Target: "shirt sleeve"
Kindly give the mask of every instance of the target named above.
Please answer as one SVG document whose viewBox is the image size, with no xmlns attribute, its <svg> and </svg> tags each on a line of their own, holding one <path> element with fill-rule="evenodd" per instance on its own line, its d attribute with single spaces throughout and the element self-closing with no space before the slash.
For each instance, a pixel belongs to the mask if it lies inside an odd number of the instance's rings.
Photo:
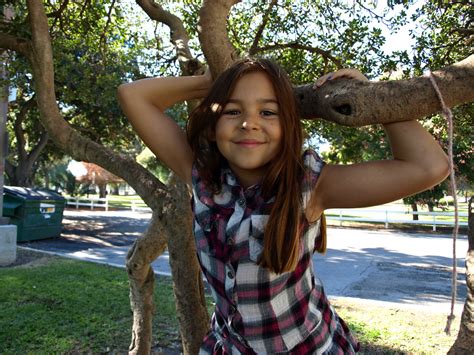
<svg viewBox="0 0 474 355">
<path fill-rule="evenodd" d="M 303 154 L 303 162 L 305 169 L 305 174 L 303 179 L 303 183 L 302 187 L 303 191 L 303 207 L 305 208 L 311 196 L 311 193 L 315 186 L 323 168 L 325 165 L 324 161 L 321 158 L 314 150 L 308 148 Z"/>
<path fill-rule="evenodd" d="M 317 153 L 313 150 L 307 149 L 303 155 L 303 160 L 305 168 L 305 173 L 303 185 L 303 207 L 305 208 L 311 197 L 311 194 L 317 182 L 325 163 Z M 326 221 L 323 213 L 319 221 L 320 228 L 316 236 L 314 249 L 313 252 L 325 253 L 327 242 L 326 239 Z"/>
</svg>

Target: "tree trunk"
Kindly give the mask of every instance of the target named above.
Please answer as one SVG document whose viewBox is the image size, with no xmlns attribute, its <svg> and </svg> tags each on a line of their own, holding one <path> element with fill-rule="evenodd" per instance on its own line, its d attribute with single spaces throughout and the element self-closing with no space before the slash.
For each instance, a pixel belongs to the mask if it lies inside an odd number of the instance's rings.
<svg viewBox="0 0 474 355">
<path fill-rule="evenodd" d="M 411 205 L 413 213 L 414 212 L 418 212 L 417 204 L 416 203 L 412 203 Z M 414 213 L 413 216 L 413 220 L 419 220 L 419 215 Z"/>
<path fill-rule="evenodd" d="M 100 183 L 99 185 L 98 183 L 99 193 L 99 198 L 106 198 L 107 194 L 107 183 Z"/>
<path fill-rule="evenodd" d="M 184 354 L 197 354 L 203 338 L 209 328 L 209 318 L 205 302 L 203 282 L 195 251 L 194 240 L 191 236 L 192 223 L 189 207 L 189 193 L 185 185 L 173 178 L 170 184 L 171 189 L 163 210 L 163 215 L 154 212 L 149 228 L 142 239 L 137 240 L 127 256 L 127 269 L 129 276 L 131 289 L 130 296 L 134 317 L 131 344 L 129 350 L 130 354 L 149 354 L 151 349 L 151 324 L 154 307 L 152 298 L 154 277 L 150 264 L 163 252 L 167 242 L 170 255 L 170 263 L 173 277 L 175 298 Z"/>
<path fill-rule="evenodd" d="M 158 214 L 154 212 L 149 226 L 142 238 L 137 239 L 128 253 L 126 262 L 126 266 L 129 278 L 130 286 L 130 300 L 133 313 L 132 338 L 129 350 L 129 354 L 149 354 L 151 349 L 152 331 L 152 320 L 154 308 L 153 300 L 154 282 L 155 278 L 151 264 L 166 248 L 166 244 L 160 219 Z"/>
<path fill-rule="evenodd" d="M 468 206 L 468 223 L 469 227 L 468 236 L 468 250 L 466 258 L 466 273 L 467 295 L 462 313 L 459 332 L 456 340 L 447 354 L 464 354 L 468 355 L 473 354 L 474 348 L 474 196 L 471 196 Z"/>
<path fill-rule="evenodd" d="M 173 175 L 170 184 L 172 188 L 171 193 L 165 207 L 167 218 L 162 221 L 168 237 L 168 248 L 170 256 L 170 264 L 173 277 L 175 298 L 184 354 L 197 354 L 203 339 L 209 328 L 210 321 L 206 305 L 201 270 L 197 258 L 192 229 L 192 218 L 189 206 L 190 195 L 187 186 L 181 182 Z"/>
<path fill-rule="evenodd" d="M 130 347 L 130 353 L 148 354 L 151 347 L 151 325 L 153 282 L 153 273 L 149 264 L 165 249 L 163 239 L 165 235 L 171 244 L 181 238 L 192 240 L 190 236 L 189 221 L 186 228 L 187 235 L 177 233 L 179 227 L 175 222 L 183 219 L 177 217 L 190 214 L 169 206 L 177 201 L 169 189 L 148 171 L 137 163 L 134 158 L 123 154 L 116 153 L 82 136 L 69 125 L 63 118 L 58 107 L 54 87 L 54 75 L 51 42 L 48 31 L 48 24 L 42 1 L 33 0 L 27 1 L 32 40 L 15 40 L 14 49 L 26 56 L 30 62 L 35 82 L 35 90 L 41 122 L 50 135 L 55 144 L 76 160 L 94 163 L 122 178 L 138 193 L 152 210 L 154 216 L 145 236 L 132 248 L 127 264 L 129 274 L 131 278 L 131 303 L 134 314 L 132 341 Z M 175 279 L 175 289 L 179 295 L 185 295 L 190 301 L 180 299 L 186 306 L 177 305 L 180 320 L 185 320 L 185 329 L 182 333 L 186 349 L 196 349 L 197 338 L 207 330 L 209 317 L 203 303 L 201 275 L 194 271 L 199 269 L 196 256 L 189 258 L 190 250 L 182 250 L 181 253 L 175 251 L 170 257 L 172 266 L 174 263 L 173 258 L 178 256 L 183 269 L 188 270 L 185 278 L 180 275 L 187 284 Z M 189 194 L 188 196 L 185 211 L 189 211 Z M 163 227 L 163 222 L 168 222 L 167 228 Z M 2 38 L 0 34 L 0 47 L 2 44 Z M 167 232 L 166 228 L 170 229 L 172 233 Z M 177 205 L 184 207 L 182 203 Z"/>
</svg>

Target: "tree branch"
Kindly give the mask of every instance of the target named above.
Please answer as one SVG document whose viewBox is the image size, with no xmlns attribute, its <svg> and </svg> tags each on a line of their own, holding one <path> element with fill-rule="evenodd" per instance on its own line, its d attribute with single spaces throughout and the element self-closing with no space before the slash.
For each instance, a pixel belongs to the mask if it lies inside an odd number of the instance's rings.
<svg viewBox="0 0 474 355">
<path fill-rule="evenodd" d="M 0 33 L 0 48 L 11 50 L 12 50 L 19 53 L 24 55 L 24 56 L 28 57 L 28 51 L 29 41 L 25 39 L 10 35 L 6 33 Z"/>
<path fill-rule="evenodd" d="M 107 17 L 107 21 L 104 27 L 104 29 L 99 40 L 99 45 L 103 42 L 105 47 L 105 42 L 106 42 L 105 38 L 108 27 L 111 21 L 111 13 L 116 1 L 117 0 L 113 0 L 110 6 Z"/>
<path fill-rule="evenodd" d="M 175 47 L 177 56 L 183 75 L 189 75 L 194 74 L 201 65 L 193 56 L 189 48 L 189 37 L 184 27 L 182 20 L 173 14 L 163 9 L 163 7 L 152 0 L 136 0 L 137 4 L 144 10 L 151 19 L 169 26 L 171 41 Z"/>
<path fill-rule="evenodd" d="M 10 162 L 8 158 L 6 159 L 5 160 L 5 172 L 9 178 L 10 182 L 14 180 L 15 168 L 15 166 Z"/>
<path fill-rule="evenodd" d="M 455 33 L 459 33 L 461 35 L 465 36 L 469 36 L 474 35 L 474 28 L 455 28 L 450 31 L 451 34 Z"/>
<path fill-rule="evenodd" d="M 330 52 L 319 48 L 300 44 L 296 43 L 285 43 L 281 44 L 268 45 L 261 47 L 256 48 L 254 53 L 269 51 L 277 49 L 283 49 L 287 48 L 303 50 L 313 53 L 316 53 L 322 56 L 323 58 L 331 60 L 335 64 L 338 69 L 342 69 L 342 64 L 340 60 L 332 56 Z"/>
<path fill-rule="evenodd" d="M 204 0 L 200 13 L 200 17 L 198 26 L 199 38 L 202 49 L 212 73 L 213 77 L 217 77 L 222 72 L 230 66 L 234 61 L 238 59 L 238 54 L 228 38 L 227 25 L 227 17 L 232 6 L 241 0 Z"/>
<path fill-rule="evenodd" d="M 138 164 L 132 157 L 116 153 L 80 135 L 63 119 L 56 101 L 54 83 L 53 60 L 51 44 L 48 29 L 48 24 L 42 1 L 34 0 L 27 0 L 30 26 L 32 34 L 32 53 L 30 62 L 34 78 L 36 98 L 42 124 L 48 132 L 54 139 L 55 144 L 77 160 L 96 163 L 116 175 L 121 177 L 129 183 L 152 209 L 162 209 L 162 204 L 161 200 L 165 191 L 165 186 L 147 170 Z"/>
<path fill-rule="evenodd" d="M 387 123 L 421 118 L 440 111 L 441 107 L 435 92 L 431 85 L 428 77 L 418 77 L 407 80 L 372 82 L 364 82 L 342 79 L 329 82 L 317 90 L 313 90 L 311 85 L 306 85 L 295 88 L 295 92 L 301 117 L 307 119 L 320 118 L 348 126 L 361 126 L 379 123 Z M 474 91 L 471 86 L 474 81 L 474 54 L 464 60 L 433 73 L 446 103 L 449 107 L 474 101 Z"/>
<path fill-rule="evenodd" d="M 15 135 L 17 142 L 17 149 L 20 161 L 26 159 L 27 153 L 25 149 L 26 141 L 24 135 L 24 131 L 22 127 L 22 124 L 25 118 L 28 113 L 36 104 L 34 96 L 24 103 L 15 119 L 14 125 L 13 126 Z"/>
<path fill-rule="evenodd" d="M 55 26 L 58 20 L 59 19 L 60 19 L 62 14 L 65 10 L 66 9 L 69 2 L 69 0 L 64 0 L 61 4 L 58 10 L 52 12 L 46 15 L 49 17 L 54 17 L 54 20 L 51 26 L 51 28 L 52 30 Z"/>
<path fill-rule="evenodd" d="M 269 19 L 269 15 L 272 9 L 276 4 L 278 0 L 272 0 L 267 9 L 262 20 L 262 22 L 257 30 L 254 40 L 249 50 L 249 55 L 253 55 L 255 52 L 258 46 L 258 44 L 260 40 L 263 33 L 263 31 L 267 24 Z"/>
<path fill-rule="evenodd" d="M 39 157 L 39 156 L 45 147 L 49 140 L 49 135 L 46 130 L 41 135 L 40 139 L 36 145 L 31 151 L 27 158 L 28 164 L 31 166 L 36 162 Z"/>
</svg>

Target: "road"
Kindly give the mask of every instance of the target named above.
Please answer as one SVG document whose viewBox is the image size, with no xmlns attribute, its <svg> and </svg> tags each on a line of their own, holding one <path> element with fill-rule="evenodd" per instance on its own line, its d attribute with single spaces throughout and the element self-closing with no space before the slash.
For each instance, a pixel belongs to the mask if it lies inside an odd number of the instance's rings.
<svg viewBox="0 0 474 355">
<path fill-rule="evenodd" d="M 448 312 L 451 292 L 452 240 L 450 235 L 426 233 L 410 233 L 393 230 L 370 230 L 339 228 L 328 228 L 328 252 L 324 255 L 316 254 L 313 259 L 316 274 L 323 281 L 327 294 L 331 297 L 349 297 L 382 304 L 412 307 L 423 307 L 435 312 Z M 144 232 L 151 215 L 147 213 L 135 213 L 128 211 L 85 211 L 67 210 L 63 219 L 64 227 L 60 238 L 20 243 L 20 246 L 46 251 L 69 257 L 124 267 L 126 254 L 132 242 Z M 459 313 L 466 295 L 464 259 L 467 248 L 467 236 L 460 236 L 457 245 L 458 291 L 456 309 Z M 167 252 L 153 263 L 154 272 L 163 275 L 170 275 L 170 271 Z"/>
</svg>

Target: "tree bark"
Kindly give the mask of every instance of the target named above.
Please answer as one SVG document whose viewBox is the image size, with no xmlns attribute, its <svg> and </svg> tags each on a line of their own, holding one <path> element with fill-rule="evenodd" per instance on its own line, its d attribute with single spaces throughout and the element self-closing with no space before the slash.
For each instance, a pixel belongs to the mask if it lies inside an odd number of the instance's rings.
<svg viewBox="0 0 474 355">
<path fill-rule="evenodd" d="M 469 355 L 473 353 L 474 345 L 474 196 L 471 196 L 468 206 L 468 224 L 469 228 L 468 233 L 468 251 L 466 257 L 466 275 L 467 295 L 462 313 L 458 335 L 448 354 L 458 355 L 461 354 Z"/>
<path fill-rule="evenodd" d="M 228 37 L 227 24 L 227 17 L 232 6 L 241 0 L 204 0 L 200 13 L 199 25 L 198 30 L 200 43 L 213 77 L 217 77 L 219 74 L 232 65 L 233 62 L 240 58 Z"/>
<path fill-rule="evenodd" d="M 417 204 L 416 203 L 412 203 L 411 205 L 412 209 L 413 212 L 418 212 Z M 413 221 L 414 220 L 419 220 L 419 215 L 417 213 L 413 213 Z"/>
<path fill-rule="evenodd" d="M 372 82 L 364 82 L 349 80 L 338 80 L 326 83 L 323 87 L 316 90 L 312 90 L 312 84 L 295 87 L 294 91 L 301 118 L 306 119 L 322 119 L 347 126 L 362 126 L 380 123 L 386 123 L 416 119 L 420 119 L 441 110 L 441 106 L 429 78 L 425 76 L 407 80 Z M 230 42 L 227 31 L 227 17 L 231 8 L 239 0 L 222 0 L 216 1 L 204 0 L 200 13 L 200 24 L 199 39 L 214 78 L 227 68 L 238 58 L 238 54 Z M 473 88 L 474 76 L 474 54 L 464 60 L 433 73 L 447 106 L 451 107 L 464 103 L 474 101 L 474 92 Z"/>
<path fill-rule="evenodd" d="M 170 264 L 174 282 L 174 291 L 184 354 L 197 354 L 203 339 L 209 328 L 209 320 L 204 294 L 204 287 L 200 267 L 198 263 L 192 229 L 192 218 L 189 206 L 190 194 L 187 188 L 180 180 L 173 176 L 170 183 L 172 189 L 165 204 L 164 211 L 167 217 L 163 219 L 163 226 L 168 236 L 168 248 L 170 256 Z"/>
<path fill-rule="evenodd" d="M 148 171 L 135 162 L 132 157 L 117 153 L 83 137 L 70 127 L 62 117 L 55 98 L 53 60 L 47 21 L 42 2 L 37 0 L 27 0 L 32 40 L 25 43 L 31 48 L 26 53 L 32 67 L 40 119 L 56 145 L 77 160 L 95 163 L 116 175 L 121 177 L 130 184 L 152 210 L 160 221 L 152 221 L 149 230 L 149 236 L 137 242 L 137 246 L 133 248 L 128 265 L 138 265 L 131 273 L 131 302 L 134 313 L 133 332 L 130 353 L 147 354 L 151 346 L 151 322 L 149 318 L 151 310 L 151 300 L 153 272 L 149 264 L 163 251 L 148 246 L 155 244 L 161 247 L 162 243 L 158 236 L 166 236 L 170 245 L 176 242 L 181 245 L 180 239 L 190 241 L 189 222 L 186 228 L 175 225 L 172 233 L 165 233 L 164 227 L 159 226 L 164 221 L 171 220 L 178 215 L 190 215 L 174 209 L 164 208 L 168 201 L 174 201 L 172 197 L 175 190 L 170 190 Z M 197 258 L 190 256 L 187 250 L 183 255 L 187 255 L 187 260 L 179 259 L 189 272 L 182 280 L 175 279 L 175 290 L 180 290 L 180 294 L 186 295 L 189 299 L 183 301 L 184 305 L 178 304 L 178 314 L 181 308 L 186 311 L 181 318 L 186 320 L 185 331 L 182 332 L 184 349 L 197 349 L 202 339 L 201 335 L 207 330 L 209 320 L 207 310 L 202 301 L 202 280 L 198 270 Z M 11 42 L 24 44 L 24 41 L 10 41 Z M 151 232 L 150 228 L 158 229 L 158 232 Z M 180 253 L 173 253 L 171 259 L 177 255 Z M 189 201 L 185 209 L 189 211 Z M 197 316 L 202 317 L 196 322 Z M 173 211 L 174 215 L 167 215 Z M 141 247 L 145 243 L 147 247 Z M 193 276 L 193 281 L 189 282 Z"/>
<path fill-rule="evenodd" d="M 158 256 L 162 254 L 166 247 L 166 242 L 159 214 L 154 212 L 149 226 L 143 236 L 143 238 L 137 239 L 128 253 L 126 263 L 126 268 L 128 273 L 130 286 L 130 300 L 133 313 L 132 339 L 129 349 L 129 354 L 149 354 L 151 349 L 152 333 L 152 320 L 154 308 L 153 297 L 154 282 L 155 278 L 151 264 Z"/>
<path fill-rule="evenodd" d="M 313 90 L 311 85 L 306 85 L 295 88 L 295 93 L 302 118 L 311 119 L 320 118 L 348 126 L 361 126 L 379 123 L 386 123 L 416 119 L 420 119 L 441 110 L 440 102 L 428 77 L 424 76 L 407 80 L 372 82 L 364 82 L 349 80 L 338 80 L 327 83 L 317 90 Z M 433 74 L 445 101 L 448 107 L 474 101 L 474 54 L 462 61 L 434 72 Z"/>
</svg>

